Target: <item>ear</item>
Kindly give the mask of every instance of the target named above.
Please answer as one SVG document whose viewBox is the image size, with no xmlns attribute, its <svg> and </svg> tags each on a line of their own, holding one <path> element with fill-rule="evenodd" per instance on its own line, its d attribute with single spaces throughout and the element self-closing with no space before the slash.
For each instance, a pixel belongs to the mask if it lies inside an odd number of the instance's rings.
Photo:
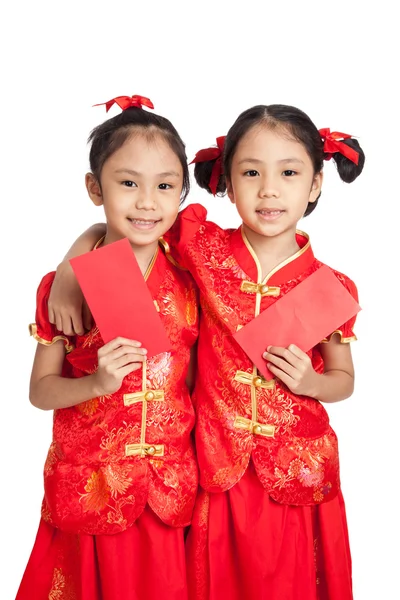
<svg viewBox="0 0 400 600">
<path fill-rule="evenodd" d="M 233 190 L 232 185 L 230 180 L 226 179 L 226 182 L 227 194 L 230 200 L 234 205 L 235 203 L 235 199 Z"/>
<path fill-rule="evenodd" d="M 323 173 L 322 171 L 314 175 L 312 186 L 310 193 L 309 202 L 312 203 L 316 201 L 319 197 L 321 193 L 323 178 Z"/>
<path fill-rule="evenodd" d="M 85 176 L 85 183 L 88 193 L 88 194 L 92 201 L 96 206 L 101 206 L 103 203 L 103 199 L 100 184 L 94 174 L 89 172 Z"/>
</svg>

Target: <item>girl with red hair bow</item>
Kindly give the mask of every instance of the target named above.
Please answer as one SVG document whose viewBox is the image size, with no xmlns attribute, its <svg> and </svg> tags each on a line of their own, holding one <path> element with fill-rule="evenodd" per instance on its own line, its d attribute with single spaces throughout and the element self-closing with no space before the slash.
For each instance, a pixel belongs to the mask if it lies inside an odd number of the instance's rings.
<svg viewBox="0 0 400 600">
<path fill-rule="evenodd" d="M 44 410 L 54 410 L 53 438 L 44 469 L 44 496 L 41 520 L 35 544 L 17 595 L 17 600 L 159 600 L 188 600 L 185 560 L 185 529 L 190 523 L 198 485 L 198 474 L 192 437 L 194 418 L 188 379 L 191 356 L 198 333 L 198 319 L 196 289 L 192 277 L 169 260 L 163 236 L 176 220 L 179 208 L 189 189 L 189 176 L 184 144 L 174 126 L 165 118 L 141 109 L 142 104 L 152 109 L 152 103 L 141 96 L 115 98 L 107 106 L 117 103 L 124 111 L 96 127 L 90 135 L 90 172 L 85 176 L 88 195 L 96 206 L 104 206 L 107 222 L 104 234 L 95 246 L 105 246 L 126 237 L 129 241 L 169 339 L 171 350 L 146 359 L 146 350 L 139 341 L 118 338 L 105 344 L 95 323 L 87 332 L 62 332 L 63 324 L 55 325 L 48 314 L 48 298 L 55 272 L 43 277 L 37 292 L 36 324 L 31 325 L 31 333 L 38 343 L 31 377 L 30 398 L 33 405 Z"/>
</svg>

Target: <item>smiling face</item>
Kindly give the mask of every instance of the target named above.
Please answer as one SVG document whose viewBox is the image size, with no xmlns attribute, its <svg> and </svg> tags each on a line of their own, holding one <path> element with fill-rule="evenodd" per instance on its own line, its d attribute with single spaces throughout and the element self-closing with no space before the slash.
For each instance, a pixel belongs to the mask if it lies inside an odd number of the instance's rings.
<svg viewBox="0 0 400 600">
<path fill-rule="evenodd" d="M 304 214 L 309 202 L 314 202 L 321 192 L 322 173 L 314 174 L 312 162 L 303 145 L 297 141 L 282 127 L 270 128 L 264 125 L 256 125 L 245 134 L 238 144 L 232 160 L 230 181 L 227 182 L 228 194 L 242 218 L 246 234 L 254 239 L 282 236 L 288 239 L 295 234 L 298 222 Z"/>
<path fill-rule="evenodd" d="M 183 170 L 179 159 L 161 134 L 155 132 L 150 134 L 146 131 L 136 130 L 117 151 L 112 154 L 104 163 L 100 177 L 100 185 L 92 173 L 86 174 L 86 183 L 89 195 L 96 205 L 103 205 L 107 221 L 106 243 L 111 243 L 123 238 L 128 238 L 134 250 L 148 246 L 155 249 L 159 238 L 171 228 L 178 214 L 183 181 Z"/>
</svg>

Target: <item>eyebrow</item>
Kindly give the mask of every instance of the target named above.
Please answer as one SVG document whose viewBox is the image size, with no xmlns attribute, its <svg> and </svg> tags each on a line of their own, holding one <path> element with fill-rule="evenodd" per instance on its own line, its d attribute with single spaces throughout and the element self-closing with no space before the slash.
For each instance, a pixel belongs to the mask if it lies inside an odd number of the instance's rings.
<svg viewBox="0 0 400 600">
<path fill-rule="evenodd" d="M 115 173 L 126 173 L 136 177 L 140 177 L 142 174 L 134 170 L 124 168 L 115 170 Z M 176 177 L 180 177 L 180 174 L 175 171 L 165 171 L 167 172 L 163 172 L 156 175 L 158 177 L 170 177 L 168 176 Z"/>
<path fill-rule="evenodd" d="M 279 160 L 278 162 L 281 164 L 292 163 L 296 163 L 305 164 L 303 160 L 293 157 L 289 157 L 291 158 L 283 159 Z"/>
<path fill-rule="evenodd" d="M 276 161 L 280 164 L 294 163 L 298 163 L 305 164 L 303 163 L 305 162 L 300 159 L 293 157 L 289 157 L 291 158 L 282 159 L 278 161 Z M 237 163 L 240 165 L 244 163 L 258 164 L 262 164 L 263 162 L 262 160 L 251 158 L 246 158 Z"/>
</svg>

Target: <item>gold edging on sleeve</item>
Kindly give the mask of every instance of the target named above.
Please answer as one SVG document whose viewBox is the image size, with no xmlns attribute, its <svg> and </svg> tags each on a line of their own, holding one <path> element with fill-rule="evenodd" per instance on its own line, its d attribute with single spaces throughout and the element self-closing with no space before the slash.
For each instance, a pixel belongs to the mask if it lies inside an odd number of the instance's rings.
<svg viewBox="0 0 400 600">
<path fill-rule="evenodd" d="M 65 348 L 67 353 L 71 352 L 74 348 L 67 337 L 62 335 L 55 336 L 51 341 L 46 340 L 38 335 L 37 331 L 37 327 L 36 323 L 30 323 L 29 326 L 29 332 L 32 337 L 39 343 L 44 345 L 49 346 L 53 344 L 58 341 L 62 340 L 65 344 Z"/>
<path fill-rule="evenodd" d="M 333 332 L 327 337 L 322 340 L 321 339 L 321 343 L 327 343 L 331 340 L 332 336 L 336 334 L 336 333 L 340 335 L 340 343 L 344 344 L 354 342 L 352 341 L 357 341 L 357 337 L 355 335 L 350 337 L 343 337 L 343 332 L 340 330 L 336 330 Z"/>
</svg>

